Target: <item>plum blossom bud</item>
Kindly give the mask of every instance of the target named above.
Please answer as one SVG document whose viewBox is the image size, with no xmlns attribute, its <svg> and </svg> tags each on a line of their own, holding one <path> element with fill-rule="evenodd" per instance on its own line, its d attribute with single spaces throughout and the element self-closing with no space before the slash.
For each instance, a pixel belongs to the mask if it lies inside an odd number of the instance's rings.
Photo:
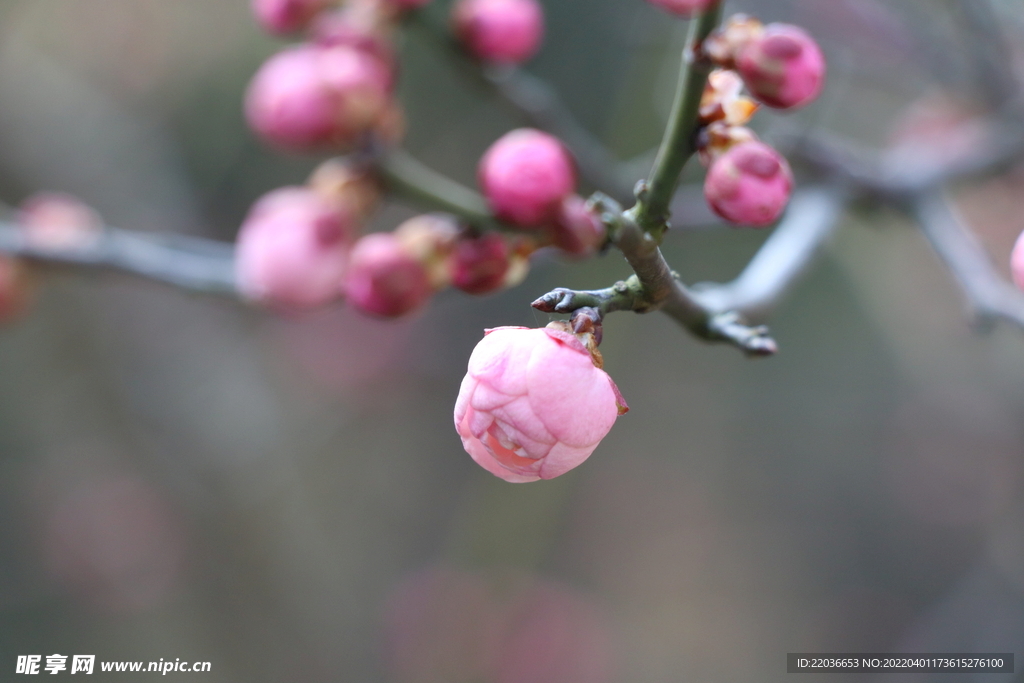
<svg viewBox="0 0 1024 683">
<path fill-rule="evenodd" d="M 320 13 L 312 24 L 310 30 L 310 36 L 315 43 L 322 46 L 332 46 L 345 45 L 355 48 L 375 57 L 393 73 L 398 65 L 394 45 L 394 34 L 395 24 L 389 12 L 380 11 L 382 0 L 350 0 L 337 10 Z"/>
<path fill-rule="evenodd" d="M 431 286 L 436 291 L 449 285 L 451 281 L 450 270 L 448 260 L 455 247 L 460 230 L 459 224 L 454 217 L 446 214 L 425 214 L 409 219 L 397 227 L 394 233 L 408 252 L 426 268 Z"/>
<path fill-rule="evenodd" d="M 17 317 L 27 309 L 31 301 L 33 288 L 29 271 L 25 263 L 19 259 L 4 255 L 0 255 L 0 323 L 6 323 Z"/>
<path fill-rule="evenodd" d="M 696 14 L 705 12 L 716 4 L 720 0 L 647 0 L 652 4 L 673 14 L 684 17 L 690 17 Z"/>
<path fill-rule="evenodd" d="M 35 248 L 61 250 L 86 249 L 93 246 L 102 234 L 103 222 L 97 212 L 74 196 L 56 192 L 40 192 L 31 196 L 23 202 L 19 208 L 18 222 L 30 244 Z"/>
<path fill-rule="evenodd" d="M 478 237 L 469 237 L 459 240 L 456 244 L 450 259 L 451 277 L 453 286 L 467 293 L 480 295 L 493 292 L 504 287 L 513 257 L 512 251 L 506 239 L 495 233 L 489 233 Z"/>
<path fill-rule="evenodd" d="M 509 482 L 518 483 L 549 479 L 565 473 L 585 461 L 611 428 L 617 416 L 628 410 L 612 379 L 593 363 L 589 352 L 575 336 L 559 329 L 532 329 L 521 327 L 503 327 L 490 330 L 473 351 L 454 411 L 455 426 L 467 451 L 476 462 L 493 474 Z"/>
<path fill-rule="evenodd" d="M 793 179 L 788 163 L 776 150 L 758 140 L 739 144 L 731 148 L 713 162 L 706 176 L 704 187 L 705 196 L 711 208 L 720 216 L 733 223 L 760 227 L 773 223 L 781 214 L 788 202 L 792 187 Z"/>
<path fill-rule="evenodd" d="M 239 291 L 248 298 L 267 305 L 285 308 L 298 308 L 322 305 L 340 296 L 342 279 L 345 271 L 355 223 L 350 213 L 307 188 L 291 187 L 276 190 L 263 197 L 252 208 L 239 233 L 237 250 L 236 275 Z"/>
<path fill-rule="evenodd" d="M 328 47 L 301 45 L 273 55 L 259 70 L 248 88 L 245 105 L 246 115 L 251 128 L 269 142 L 290 150 L 307 151 L 325 147 L 345 147 L 353 144 L 370 129 L 390 100 L 391 75 L 387 67 L 369 53 L 347 45 Z"/>
<path fill-rule="evenodd" d="M 765 26 L 763 32 L 742 47 L 736 57 L 736 67 L 753 96 L 768 106 L 783 109 L 802 107 L 815 99 L 823 86 L 826 69 L 825 59 L 817 43 L 801 28 L 787 24 L 776 23 Z"/>
<path fill-rule="evenodd" d="M 559 207 L 553 230 L 554 243 L 558 248 L 571 255 L 582 257 L 590 256 L 597 252 L 604 243 L 607 236 L 607 231 L 599 216 L 588 205 L 587 201 L 578 195 L 572 194 L 564 198 Z"/>
<path fill-rule="evenodd" d="M 345 293 L 350 303 L 361 312 L 382 317 L 396 317 L 409 312 L 425 304 L 433 290 L 427 268 L 405 247 L 400 239 L 391 233 L 374 233 L 363 237 L 357 242 L 351 253 L 349 269 L 345 281 Z"/>
<path fill-rule="evenodd" d="M 572 158 L 559 140 L 538 130 L 524 128 L 511 131 L 494 142 L 481 159 L 478 169 L 478 180 L 490 207 L 497 218 L 524 227 L 534 227 L 550 222 L 554 217 L 563 198 L 574 191 L 576 183 L 575 167 Z"/>
<path fill-rule="evenodd" d="M 326 161 L 316 168 L 309 178 L 308 183 L 309 187 L 329 200 L 346 206 L 353 216 L 361 220 L 369 217 L 376 209 L 380 202 L 382 192 L 378 178 L 371 171 L 368 167 L 339 158 L 334 158 Z"/>
<path fill-rule="evenodd" d="M 543 10 L 537 0 L 459 0 L 453 7 L 452 19 L 454 32 L 465 47 L 476 58 L 488 62 L 517 64 L 526 61 L 536 53 L 544 33 L 544 19 Z"/>
<path fill-rule="evenodd" d="M 305 28 L 314 17 L 329 5 L 329 0 L 252 0 L 252 9 L 255 16 L 263 28 L 269 33 L 278 35 L 296 32 Z"/>
<path fill-rule="evenodd" d="M 1024 234 L 1023 232 L 1016 242 L 1011 254 L 1011 270 L 1013 279 L 1015 283 L 1020 289 L 1024 290 Z"/>
</svg>

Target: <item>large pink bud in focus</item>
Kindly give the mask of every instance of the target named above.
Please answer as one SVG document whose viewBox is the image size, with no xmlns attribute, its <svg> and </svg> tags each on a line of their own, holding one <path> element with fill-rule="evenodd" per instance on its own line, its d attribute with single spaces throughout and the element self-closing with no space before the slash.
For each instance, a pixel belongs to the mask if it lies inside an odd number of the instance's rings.
<svg viewBox="0 0 1024 683">
<path fill-rule="evenodd" d="M 559 140 L 538 130 L 525 128 L 511 131 L 500 138 L 484 153 L 478 168 L 478 180 L 493 213 L 501 220 L 525 227 L 537 227 L 554 219 L 562 199 L 574 191 L 576 183 L 575 167 L 572 158 Z"/>
<path fill-rule="evenodd" d="M 506 481 L 517 483 L 549 479 L 563 474 L 586 460 L 611 428 L 618 415 L 628 410 L 616 386 L 607 373 L 595 366 L 588 351 L 574 335 L 560 330 L 503 327 L 490 330 L 473 351 L 454 411 L 455 425 L 466 450 L 479 465 Z"/>
<path fill-rule="evenodd" d="M 698 13 L 704 12 L 716 4 L 720 0 L 647 0 L 652 4 L 657 6 L 673 14 L 684 17 L 690 17 Z"/>
<path fill-rule="evenodd" d="M 1020 289 L 1024 290 L 1024 232 L 1021 233 L 1016 242 L 1011 254 L 1011 270 L 1013 279 L 1015 283 Z"/>
<path fill-rule="evenodd" d="M 392 76 L 386 65 L 369 53 L 347 45 L 328 46 L 303 45 L 275 54 L 259 69 L 249 87 L 246 97 L 245 108 L 248 121 L 254 131 L 271 143 L 290 150 L 307 151 L 325 147 L 345 147 L 354 143 L 369 130 L 389 103 Z"/>
<path fill-rule="evenodd" d="M 341 295 L 341 283 L 345 271 L 355 224 L 348 211 L 308 188 L 290 187 L 276 190 L 266 195 L 253 206 L 239 233 L 236 260 L 236 276 L 239 289 L 247 298 L 269 305 L 286 308 L 310 307 L 325 304 Z"/>
<path fill-rule="evenodd" d="M 743 46 L 736 57 L 736 67 L 752 95 L 758 100 L 771 107 L 783 109 L 802 107 L 815 99 L 823 87 L 826 70 L 825 59 L 819 47 L 812 37 L 799 27 L 787 24 L 773 23 L 764 27 L 764 31 Z"/>
<path fill-rule="evenodd" d="M 751 141 L 736 145 L 724 153 L 711 164 L 704 182 L 704 194 L 711 208 L 721 217 L 732 223 L 761 227 L 773 223 L 781 214 L 787 205 L 794 181 L 787 161 L 775 149 L 759 141 Z"/>
<path fill-rule="evenodd" d="M 263 28 L 269 33 L 278 35 L 296 32 L 301 30 L 309 24 L 315 16 L 329 5 L 329 0 L 252 0 L 252 11 Z"/>
<path fill-rule="evenodd" d="M 472 55 L 483 61 L 518 64 L 525 61 L 534 55 L 539 47 L 544 33 L 544 19 L 543 10 L 537 0 L 460 0 L 454 5 L 452 16 L 454 31 L 461 42 Z"/>
<path fill-rule="evenodd" d="M 352 250 L 349 270 L 345 280 L 345 291 L 348 301 L 361 312 L 383 317 L 397 317 L 418 308 L 426 303 L 433 290 L 427 267 L 417 259 L 400 238 L 391 233 L 373 233 L 360 239 Z"/>
</svg>

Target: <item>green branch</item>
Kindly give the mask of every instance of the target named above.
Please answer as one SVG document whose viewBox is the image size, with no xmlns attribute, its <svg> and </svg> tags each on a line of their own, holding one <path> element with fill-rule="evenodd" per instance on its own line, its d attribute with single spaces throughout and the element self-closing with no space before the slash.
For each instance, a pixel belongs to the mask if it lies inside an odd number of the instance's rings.
<svg viewBox="0 0 1024 683">
<path fill-rule="evenodd" d="M 683 168 L 696 149 L 699 105 L 712 65 L 703 54 L 703 42 L 720 22 L 723 2 L 719 2 L 705 13 L 692 19 L 686 46 L 684 50 L 677 88 L 669 120 L 648 181 L 642 185 L 638 193 L 637 203 L 630 211 L 632 219 L 658 243 L 668 226 L 669 207 Z"/>
</svg>

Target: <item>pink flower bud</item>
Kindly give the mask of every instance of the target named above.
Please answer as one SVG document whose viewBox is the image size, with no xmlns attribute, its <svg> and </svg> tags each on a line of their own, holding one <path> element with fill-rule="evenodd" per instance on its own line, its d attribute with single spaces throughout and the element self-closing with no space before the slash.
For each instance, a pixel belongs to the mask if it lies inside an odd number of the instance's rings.
<svg viewBox="0 0 1024 683">
<path fill-rule="evenodd" d="M 690 17 L 696 14 L 705 12 L 720 0 L 647 0 L 652 4 L 657 6 L 673 14 L 684 17 Z"/>
<path fill-rule="evenodd" d="M 348 212 L 307 188 L 290 187 L 276 190 L 263 197 L 253 206 L 238 236 L 236 274 L 239 290 L 248 298 L 272 306 L 289 308 L 310 307 L 324 304 L 340 296 L 342 283 L 355 224 Z"/>
<path fill-rule="evenodd" d="M 1017 240 L 1011 254 L 1011 270 L 1013 279 L 1015 283 L 1020 289 L 1024 290 L 1024 231 Z"/>
<path fill-rule="evenodd" d="M 797 108 L 808 104 L 818 96 L 823 85 L 826 69 L 825 59 L 817 43 L 801 28 L 787 24 L 776 23 L 765 26 L 762 33 L 748 42 L 740 49 L 736 59 L 736 66 L 752 95 L 767 106 L 783 109 Z"/>
<path fill-rule="evenodd" d="M 793 180 L 791 171 L 787 162 L 776 150 L 758 140 L 739 144 L 729 149 L 712 163 L 705 180 L 704 189 L 705 196 L 711 208 L 720 216 L 733 223 L 760 227 L 773 223 L 786 207 L 791 192 Z"/>
<path fill-rule="evenodd" d="M 479 465 L 506 481 L 517 483 L 553 478 L 570 470 L 585 461 L 611 428 L 617 416 L 628 409 L 611 378 L 594 364 L 588 351 L 573 334 L 553 329 L 532 329 L 521 327 L 502 327 L 488 331 L 471 355 L 467 374 L 462 383 L 454 413 L 455 425 L 466 450 Z"/>
<path fill-rule="evenodd" d="M 351 0 L 335 11 L 321 13 L 312 24 L 310 34 L 313 41 L 322 46 L 346 45 L 362 51 L 375 57 L 393 73 L 397 67 L 397 59 L 394 46 L 394 32 L 395 24 L 389 12 L 381 12 L 381 0 Z"/>
<path fill-rule="evenodd" d="M 370 129 L 390 100 L 391 75 L 385 65 L 368 53 L 347 45 L 328 47 L 302 45 L 281 52 L 269 59 L 256 74 L 247 92 L 245 107 L 248 121 L 253 130 L 273 144 L 296 151 L 307 151 L 325 147 L 345 147 L 353 144 Z"/>
<path fill-rule="evenodd" d="M 478 59 L 489 62 L 518 64 L 524 62 L 534 55 L 539 48 L 544 31 L 544 19 L 543 10 L 537 0 L 459 0 L 453 8 L 452 20 L 455 34 L 470 53 Z"/>
<path fill-rule="evenodd" d="M 573 160 L 559 140 L 538 130 L 524 128 L 511 131 L 492 144 L 481 159 L 478 169 L 478 179 L 491 209 L 497 218 L 523 227 L 534 227 L 550 222 L 554 217 L 563 198 L 575 190 L 576 178 Z"/>
<path fill-rule="evenodd" d="M 19 208 L 18 223 L 23 229 L 27 239 L 35 248 L 61 250 L 87 249 L 93 246 L 102 235 L 103 223 L 97 212 L 74 196 L 55 192 L 40 192 L 31 196 L 23 202 Z"/>
<path fill-rule="evenodd" d="M 296 32 L 301 30 L 307 26 L 311 20 L 329 4 L 328 0 L 252 0 L 252 11 L 263 28 L 269 33 L 278 35 Z"/>
<path fill-rule="evenodd" d="M 479 237 L 462 239 L 457 242 L 450 261 L 453 286 L 470 294 L 486 294 L 500 289 L 505 285 L 511 262 L 512 252 L 506 240 L 499 234 L 489 233 Z"/>
<path fill-rule="evenodd" d="M 23 261 L 4 255 L 0 255 L 0 323 L 7 323 L 21 315 L 29 306 L 31 302 L 33 290 L 31 277 L 27 267 Z"/>
<path fill-rule="evenodd" d="M 587 201 L 575 194 L 568 196 L 561 202 L 554 226 L 554 245 L 571 255 L 585 257 L 595 254 L 606 239 L 607 231 L 599 216 L 587 206 Z"/>
<path fill-rule="evenodd" d="M 425 304 L 432 292 L 427 268 L 411 254 L 398 237 L 390 233 L 375 233 L 362 237 L 352 250 L 349 269 L 345 282 L 345 292 L 350 303 L 361 312 L 383 317 L 396 317 L 409 312 Z"/>
</svg>

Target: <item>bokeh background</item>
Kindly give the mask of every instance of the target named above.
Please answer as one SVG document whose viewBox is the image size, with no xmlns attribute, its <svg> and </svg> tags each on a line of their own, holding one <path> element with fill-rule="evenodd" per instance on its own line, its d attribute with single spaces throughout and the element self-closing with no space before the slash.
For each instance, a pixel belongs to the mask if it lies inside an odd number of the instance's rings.
<svg viewBox="0 0 1024 683">
<path fill-rule="evenodd" d="M 605 364 L 632 408 L 585 465 L 554 481 L 511 486 L 484 472 L 463 452 L 450 415 L 469 353 L 487 326 L 547 324 L 528 302 L 554 286 L 597 288 L 629 274 L 616 253 L 577 265 L 541 256 L 523 286 L 486 299 L 445 292 L 423 314 L 398 322 L 371 321 L 341 307 L 287 318 L 121 276 L 65 271 L 48 275 L 31 315 L 0 332 L 0 680 L 13 680 L 17 654 L 95 654 L 98 660 L 210 660 L 211 673 L 168 675 L 210 681 L 321 681 L 561 683 L 783 680 L 787 651 L 1024 651 L 1024 337 L 1006 325 L 985 336 L 970 331 L 961 293 L 914 226 L 869 206 L 848 217 L 825 255 L 770 321 L 783 352 L 771 360 L 749 361 L 730 348 L 704 346 L 661 316 L 614 315 L 605 323 Z M 0 197 L 12 204 L 43 188 L 75 193 L 118 227 L 232 239 L 251 201 L 274 187 L 302 182 L 318 158 L 284 156 L 266 149 L 246 130 L 239 105 L 249 76 L 281 43 L 261 35 L 242 0 L 3 0 L 0 4 Z M 819 39 L 830 61 L 830 83 L 821 101 L 794 116 L 759 115 L 763 137 L 815 126 L 873 146 L 886 145 L 910 107 L 981 106 L 976 54 L 989 46 L 963 31 L 956 3 L 939 0 L 746 0 L 726 7 L 804 25 Z M 556 85 L 579 120 L 625 160 L 656 145 L 670 99 L 685 27 L 640 0 L 546 0 L 548 41 L 529 69 Z M 423 161 L 471 184 L 478 156 L 495 137 L 524 121 L 499 99 L 452 68 L 446 55 L 414 31 L 405 38 L 401 94 L 409 116 L 408 148 Z M 1004 273 L 1011 245 L 1024 226 L 1024 170 L 955 188 L 957 200 Z M 731 279 L 764 240 L 764 232 L 715 228 L 671 233 L 664 251 L 686 281 Z M 1024 37 L 1018 4 L 993 1 L 1010 41 Z M 414 211 L 398 202 L 383 209 L 374 228 L 391 228 Z M 110 680 L 147 679 L 155 674 L 108 674 Z"/>
</svg>

